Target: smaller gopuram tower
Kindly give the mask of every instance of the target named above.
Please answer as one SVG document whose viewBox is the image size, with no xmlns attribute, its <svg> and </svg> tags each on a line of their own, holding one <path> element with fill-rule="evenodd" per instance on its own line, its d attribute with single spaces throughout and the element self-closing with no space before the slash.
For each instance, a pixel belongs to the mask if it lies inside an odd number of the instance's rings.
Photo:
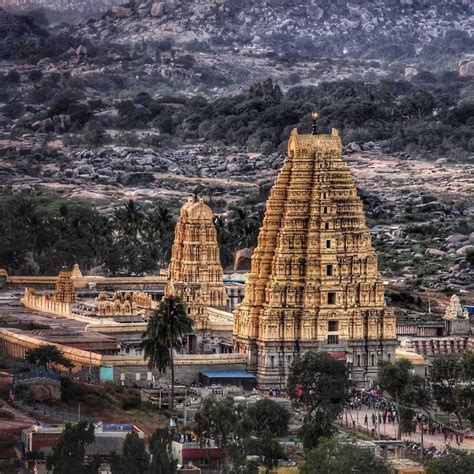
<svg viewBox="0 0 474 474">
<path fill-rule="evenodd" d="M 72 279 L 72 273 L 65 267 L 63 267 L 58 276 L 56 281 L 56 285 L 54 295 L 54 300 L 58 302 L 67 303 L 73 303 L 76 299 L 76 295 Z"/>
<path fill-rule="evenodd" d="M 179 296 L 187 306 L 189 315 L 195 322 L 195 330 L 202 326 L 206 318 L 205 308 L 210 306 L 221 309 L 226 308 L 227 296 L 223 281 L 223 271 L 220 261 L 220 256 L 212 210 L 200 199 L 190 197 L 181 209 L 175 232 L 175 237 L 172 249 L 172 255 L 168 271 L 168 282 L 164 292 L 166 296 Z"/>
</svg>

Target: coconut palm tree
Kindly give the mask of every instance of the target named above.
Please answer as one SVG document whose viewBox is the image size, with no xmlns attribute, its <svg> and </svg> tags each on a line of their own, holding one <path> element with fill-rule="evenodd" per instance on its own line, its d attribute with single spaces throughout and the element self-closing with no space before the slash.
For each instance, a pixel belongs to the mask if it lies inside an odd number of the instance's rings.
<svg viewBox="0 0 474 474">
<path fill-rule="evenodd" d="M 184 335 L 192 331 L 193 324 L 193 320 L 188 317 L 186 307 L 180 298 L 172 296 L 164 298 L 149 320 L 142 344 L 145 359 L 148 360 L 148 365 L 150 369 L 154 368 L 158 369 L 160 373 L 164 373 L 169 366 L 171 370 L 171 401 L 170 408 L 173 409 L 174 403 L 174 382 L 175 384 L 173 351 L 182 349 L 182 339 Z"/>
</svg>

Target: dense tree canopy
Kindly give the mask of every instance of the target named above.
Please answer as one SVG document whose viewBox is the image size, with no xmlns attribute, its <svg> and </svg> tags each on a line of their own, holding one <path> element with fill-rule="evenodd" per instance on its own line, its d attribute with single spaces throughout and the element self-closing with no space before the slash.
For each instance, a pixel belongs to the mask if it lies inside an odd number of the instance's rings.
<svg viewBox="0 0 474 474">
<path fill-rule="evenodd" d="M 142 126 L 152 123 L 179 141 L 202 139 L 209 142 L 246 146 L 249 151 L 263 151 L 267 153 L 276 149 L 287 140 L 290 129 L 297 126 L 303 130 L 309 130 L 309 112 L 314 109 L 320 112 L 320 130 L 329 131 L 331 127 L 338 128 L 345 143 L 355 141 L 362 143 L 372 141 L 382 142 L 388 151 L 406 151 L 428 155 L 434 151 L 451 154 L 456 150 L 466 156 L 472 151 L 471 102 L 461 102 L 461 93 L 467 82 L 461 78 L 441 75 L 427 78 L 420 77 L 416 82 L 385 80 L 374 83 L 349 80 L 335 81 L 314 86 L 299 86 L 292 88 L 285 94 L 269 80 L 255 85 L 246 93 L 234 96 L 222 97 L 211 102 L 203 98 L 177 99 L 182 107 L 172 108 L 162 102 L 151 100 L 139 107 L 130 101 L 118 106 L 120 115 L 120 127 Z"/>
<path fill-rule="evenodd" d="M 288 430 L 289 412 L 283 407 L 272 400 L 262 399 L 253 404 L 244 405 L 237 403 L 232 398 L 220 399 L 209 397 L 204 400 L 195 416 L 194 430 L 202 442 L 211 437 L 218 443 L 218 445 L 226 448 L 227 457 L 225 472 L 233 473 L 242 472 L 255 472 L 255 466 L 246 460 L 246 456 L 258 456 L 260 463 L 269 469 L 276 466 L 278 459 L 284 459 L 285 455 L 281 445 L 276 438 L 285 435 Z"/>
<path fill-rule="evenodd" d="M 115 275 L 152 273 L 167 266 L 170 258 L 177 212 L 163 205 L 146 206 L 136 201 L 127 201 L 110 214 L 102 214 L 97 207 L 83 201 L 71 199 L 67 200 L 50 195 L 18 193 L 0 195 L 0 265 L 13 274 L 55 274 L 65 263 L 71 266 L 78 261 L 83 270 L 103 265 L 105 271 Z M 233 206 L 225 216 L 216 216 L 215 221 L 222 262 L 225 268 L 233 264 L 235 252 L 239 249 L 255 245 L 262 217 L 261 212 L 250 211 L 254 203 Z M 263 190 L 256 200 L 266 198 Z"/>
<path fill-rule="evenodd" d="M 440 474 L 463 473 L 470 473 L 474 472 L 474 453 L 464 450 L 450 449 L 447 455 L 439 458 L 428 461 L 426 465 L 426 474 Z"/>
<path fill-rule="evenodd" d="M 318 446 L 306 452 L 303 464 L 300 471 L 303 474 L 345 474 L 349 473 L 360 474 L 384 474 L 389 472 L 381 459 L 377 458 L 369 449 L 358 447 L 357 445 L 334 438 L 325 438 L 320 441 Z"/>
<path fill-rule="evenodd" d="M 300 432 L 305 449 L 309 449 L 315 446 L 320 438 L 331 435 L 334 431 L 334 422 L 344 406 L 350 384 L 348 379 L 347 368 L 343 362 L 336 360 L 326 353 L 320 352 L 308 352 L 301 358 L 295 360 L 291 368 L 288 383 L 289 396 L 295 404 L 305 408 L 308 412 Z"/>
<path fill-rule="evenodd" d="M 195 415 L 195 430 L 201 440 L 212 437 L 219 446 L 227 446 L 231 443 L 238 437 L 242 435 L 240 431 L 241 427 L 239 422 L 242 420 L 242 410 L 237 410 L 233 400 L 229 398 L 221 400 L 211 397 L 206 397 L 203 401 L 199 409 Z"/>
<path fill-rule="evenodd" d="M 72 473 L 79 474 L 87 474 L 97 472 L 98 468 L 95 462 L 88 466 L 84 465 L 85 460 L 86 446 L 94 442 L 95 438 L 94 433 L 94 426 L 84 421 L 74 424 L 67 424 L 60 436 L 57 445 L 53 448 L 52 452 L 47 458 L 47 468 L 52 470 L 54 474 L 68 474 Z"/>
<path fill-rule="evenodd" d="M 290 398 L 297 404 L 307 408 L 310 412 L 320 407 L 328 411 L 332 416 L 336 417 L 343 409 L 347 395 L 347 390 L 350 384 L 349 383 L 346 365 L 341 361 L 336 360 L 328 354 L 323 352 L 307 352 L 302 358 L 296 359 L 291 367 L 290 374 L 288 380 L 288 387 Z"/>
<path fill-rule="evenodd" d="M 111 457 L 111 469 L 114 474 L 142 474 L 146 472 L 149 466 L 150 457 L 146 449 L 144 441 L 140 438 L 136 432 L 132 432 L 126 435 L 123 445 L 121 453 L 113 453 Z"/>
<path fill-rule="evenodd" d="M 467 354 L 462 357 L 455 357 L 447 356 L 434 359 L 430 367 L 429 374 L 433 395 L 439 406 L 442 410 L 449 413 L 453 413 L 457 416 L 461 430 L 463 428 L 462 419 L 463 416 L 471 420 L 474 419 L 473 393 L 472 382 L 474 378 L 474 354 Z"/>
<path fill-rule="evenodd" d="M 149 469 L 150 474 L 174 474 L 177 469 L 177 461 L 172 457 L 171 450 L 172 434 L 165 428 L 158 428 L 152 435 L 149 441 L 149 449 L 151 457 L 151 463 Z"/>
<path fill-rule="evenodd" d="M 247 421 L 248 419 L 249 430 L 255 434 L 262 436 L 264 435 L 278 437 L 285 436 L 288 432 L 288 427 L 290 416 L 289 412 L 280 404 L 270 399 L 262 399 L 248 406 L 246 413 Z"/>
<path fill-rule="evenodd" d="M 410 433 L 414 431 L 415 427 L 414 417 L 415 417 L 414 407 L 425 407 L 429 399 L 429 395 L 424 385 L 423 379 L 419 376 L 414 374 L 412 363 L 406 359 L 401 359 L 394 362 L 384 360 L 379 362 L 378 380 L 381 390 L 387 392 L 395 401 L 399 411 L 399 417 L 400 421 L 398 433 L 399 439 L 402 433 Z"/>
</svg>

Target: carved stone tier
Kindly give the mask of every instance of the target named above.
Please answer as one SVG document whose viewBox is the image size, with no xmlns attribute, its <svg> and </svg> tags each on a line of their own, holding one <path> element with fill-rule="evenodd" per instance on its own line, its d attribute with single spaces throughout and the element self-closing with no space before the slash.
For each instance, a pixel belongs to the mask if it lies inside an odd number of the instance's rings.
<svg viewBox="0 0 474 474">
<path fill-rule="evenodd" d="M 97 309 L 99 316 L 111 316 L 145 314 L 147 310 L 151 310 L 155 305 L 150 294 L 143 292 L 116 291 L 111 297 L 105 292 L 100 292 L 96 299 Z"/>
<path fill-rule="evenodd" d="M 205 307 L 226 308 L 227 297 L 223 281 L 223 270 L 221 264 L 216 231 L 213 220 L 213 214 L 211 210 L 203 201 L 190 198 L 186 204 L 182 207 L 175 231 L 175 239 L 173 244 L 171 261 L 168 270 L 168 283 L 165 289 L 165 295 L 178 295 L 188 307 L 189 316 L 197 322 L 202 322 L 206 315 Z"/>
<path fill-rule="evenodd" d="M 55 291 L 54 296 L 55 301 L 69 304 L 75 302 L 76 298 L 76 294 L 74 288 L 71 272 L 63 268 L 59 273 L 56 283 Z"/>
<path fill-rule="evenodd" d="M 361 380 L 376 373 L 378 359 L 384 357 L 393 359 L 395 346 L 395 318 L 393 312 L 386 308 L 384 300 L 384 286 L 377 269 L 377 259 L 366 224 L 362 205 L 346 162 L 342 157 L 340 137 L 334 128 L 331 135 L 299 135 L 294 128 L 289 139 L 288 155 L 269 196 L 264 219 L 252 259 L 251 272 L 247 281 L 244 300 L 235 312 L 234 337 L 236 351 L 246 353 L 248 357 L 249 369 L 256 373 L 261 386 L 284 384 L 292 360 L 308 350 L 326 350 L 350 362 L 353 378 Z"/>
</svg>

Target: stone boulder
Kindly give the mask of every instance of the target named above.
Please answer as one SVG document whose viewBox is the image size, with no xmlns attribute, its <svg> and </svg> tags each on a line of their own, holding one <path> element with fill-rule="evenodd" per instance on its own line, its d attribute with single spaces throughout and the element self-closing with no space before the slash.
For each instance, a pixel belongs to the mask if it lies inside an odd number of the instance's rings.
<svg viewBox="0 0 474 474">
<path fill-rule="evenodd" d="M 80 45 L 75 51 L 75 54 L 78 56 L 86 56 L 87 54 L 87 49 L 84 45 Z"/>
<path fill-rule="evenodd" d="M 166 10 L 166 3 L 164 2 L 155 2 L 151 4 L 150 14 L 151 16 L 156 18 L 160 18 L 165 14 Z"/>
<path fill-rule="evenodd" d="M 146 172 L 131 172 L 129 173 L 124 173 L 120 174 L 117 178 L 117 182 L 125 186 L 130 186 L 145 185 L 155 181 L 153 174 Z"/>
<path fill-rule="evenodd" d="M 348 152 L 361 152 L 361 147 L 356 142 L 352 142 L 347 145 L 346 150 Z"/>
<path fill-rule="evenodd" d="M 427 248 L 425 252 L 425 256 L 430 257 L 440 258 L 446 256 L 446 252 L 443 251 L 438 249 L 432 248 Z"/>
<path fill-rule="evenodd" d="M 438 201 L 435 201 L 424 204 L 422 204 L 415 206 L 416 211 L 421 212 L 430 212 L 439 211 L 443 209 L 443 204 Z"/>
<path fill-rule="evenodd" d="M 459 75 L 462 77 L 470 77 L 474 76 L 474 60 L 472 59 L 462 59 L 459 64 Z"/>
<path fill-rule="evenodd" d="M 126 8 L 121 6 L 114 5 L 116 6 L 112 6 L 111 11 L 112 16 L 119 18 L 126 18 L 130 16 L 131 12 L 130 8 Z"/>
<path fill-rule="evenodd" d="M 312 19 L 319 20 L 324 16 L 324 10 L 320 7 L 316 5 L 309 5 L 307 8 L 308 16 L 312 18 Z"/>
<path fill-rule="evenodd" d="M 459 256 L 465 257 L 468 253 L 469 252 L 474 251 L 474 245 L 466 245 L 456 250 L 456 254 Z"/>
<path fill-rule="evenodd" d="M 254 248 L 244 248 L 236 252 L 234 263 L 234 270 L 239 271 L 247 271 L 251 269 L 251 259 L 253 252 Z"/>
<path fill-rule="evenodd" d="M 451 243 L 457 243 L 466 241 L 469 238 L 465 235 L 461 234 L 450 234 L 445 240 L 446 242 Z"/>
<path fill-rule="evenodd" d="M 54 130 L 54 124 L 52 118 L 48 118 L 43 120 L 34 122 L 32 125 L 32 128 L 40 132 L 46 133 L 50 132 Z"/>
<path fill-rule="evenodd" d="M 30 381 L 25 381 L 17 385 L 16 392 L 16 396 L 21 399 L 39 402 L 43 402 L 48 401 L 57 402 L 61 400 L 61 389 L 59 383 L 54 381 L 44 381 L 32 380 Z"/>
</svg>

